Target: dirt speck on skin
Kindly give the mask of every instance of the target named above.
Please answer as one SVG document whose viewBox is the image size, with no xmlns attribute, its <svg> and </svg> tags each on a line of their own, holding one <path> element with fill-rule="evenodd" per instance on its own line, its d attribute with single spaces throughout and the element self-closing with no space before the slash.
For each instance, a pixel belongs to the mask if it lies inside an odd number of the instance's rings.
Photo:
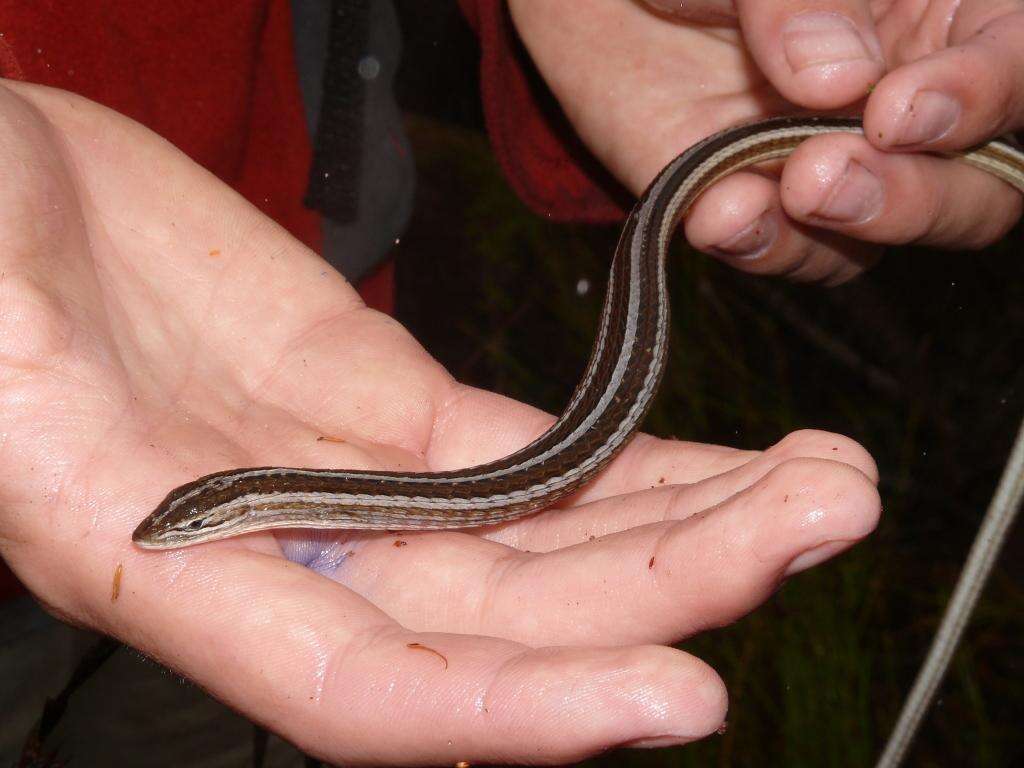
<svg viewBox="0 0 1024 768">
<path fill-rule="evenodd" d="M 111 594 L 111 602 L 115 602 L 119 598 L 123 574 L 123 563 L 118 563 L 115 569 L 113 576 Z"/>
<path fill-rule="evenodd" d="M 448 660 L 446 656 L 438 651 L 430 647 L 416 642 L 406 644 L 408 649 L 427 651 L 439 658 L 443 663 L 444 670 L 447 670 L 448 666 Z"/>
</svg>

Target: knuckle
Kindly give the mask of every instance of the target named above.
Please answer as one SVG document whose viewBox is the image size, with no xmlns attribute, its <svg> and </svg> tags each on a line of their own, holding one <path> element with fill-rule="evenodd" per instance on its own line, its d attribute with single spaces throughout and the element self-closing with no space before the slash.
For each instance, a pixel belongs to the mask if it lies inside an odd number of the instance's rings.
<svg viewBox="0 0 1024 768">
<path fill-rule="evenodd" d="M 914 156 L 901 159 L 898 168 L 901 175 L 898 184 L 900 190 L 913 190 L 913 195 L 897 195 L 908 202 L 890 209 L 888 217 L 893 230 L 885 241 L 891 244 L 903 245 L 927 242 L 948 227 L 951 212 L 949 195 L 943 178 L 932 175 L 940 172 L 939 167 L 934 165 L 933 158 L 924 158 L 925 162 L 919 162 L 922 158 Z"/>
<path fill-rule="evenodd" d="M 995 46 L 978 46 L 979 55 L 968 82 L 985 84 L 984 88 L 968 92 L 968 97 L 972 100 L 980 100 L 978 112 L 985 124 L 996 127 L 997 132 L 1008 130 L 1015 112 L 1015 108 L 1019 103 L 1020 74 L 1016 71 L 1020 62 L 1014 57 L 1007 56 L 1002 48 Z"/>
<path fill-rule="evenodd" d="M 1009 232 L 1020 218 L 1022 208 L 1020 194 L 1002 194 L 1005 190 L 999 190 L 996 194 L 985 197 L 987 204 L 976 215 L 965 220 L 963 231 L 957 239 L 957 244 L 965 249 L 976 250 L 984 248 L 999 240 Z"/>
</svg>

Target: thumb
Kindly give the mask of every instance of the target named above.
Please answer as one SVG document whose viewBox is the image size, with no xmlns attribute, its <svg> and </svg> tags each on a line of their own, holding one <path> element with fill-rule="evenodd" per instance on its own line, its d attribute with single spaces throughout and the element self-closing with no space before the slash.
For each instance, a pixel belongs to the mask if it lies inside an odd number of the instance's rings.
<svg viewBox="0 0 1024 768">
<path fill-rule="evenodd" d="M 870 89 L 885 73 L 884 55 L 868 5 L 868 0 L 736 0 L 740 23 L 748 48 L 760 68 L 775 88 L 791 103 L 811 109 L 834 109 L 854 103 L 866 97 Z"/>
</svg>

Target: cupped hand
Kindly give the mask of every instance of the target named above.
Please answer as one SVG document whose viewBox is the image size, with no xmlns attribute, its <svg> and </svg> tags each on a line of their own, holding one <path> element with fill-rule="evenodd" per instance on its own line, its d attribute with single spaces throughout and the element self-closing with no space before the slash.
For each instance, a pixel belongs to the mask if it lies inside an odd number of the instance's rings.
<svg viewBox="0 0 1024 768">
<path fill-rule="evenodd" d="M 709 667 L 683 652 L 658 645 L 734 620 L 760 603 L 783 579 L 844 549 L 873 530 L 879 511 L 874 464 L 859 446 L 837 435 L 796 433 L 763 453 L 639 437 L 596 482 L 560 508 L 489 531 L 317 536 L 301 531 L 256 535 L 180 550 L 153 552 L 134 548 L 130 532 L 172 487 L 206 473 L 236 466 L 283 465 L 405 469 L 459 468 L 507 454 L 543 431 L 552 418 L 524 405 L 455 383 L 395 321 L 365 308 L 337 273 L 226 187 L 146 129 L 81 97 L 12 82 L 0 90 L 0 415 L 0 552 L 38 598 L 58 615 L 120 638 L 185 675 L 232 706 L 319 757 L 347 763 L 568 762 L 616 745 L 679 744 L 715 731 L 726 713 L 724 685 Z"/>
<path fill-rule="evenodd" d="M 1021 196 L 1001 181 L 958 163 L 921 153 L 962 149 L 1024 126 L 1024 1 L 1012 0 L 591 0 L 569 4 L 553 0 L 511 0 L 510 8 L 521 38 L 580 135 L 596 155 L 637 194 L 671 158 L 707 134 L 733 125 L 782 114 L 836 110 L 863 113 L 866 136 L 830 135 L 809 140 L 788 160 L 781 174 L 751 171 L 732 175 L 707 192 L 686 218 L 686 236 L 693 245 L 745 271 L 833 283 L 845 281 L 879 258 L 882 244 L 918 243 L 951 248 L 979 248 L 1000 238 L 1021 216 Z"/>
</svg>

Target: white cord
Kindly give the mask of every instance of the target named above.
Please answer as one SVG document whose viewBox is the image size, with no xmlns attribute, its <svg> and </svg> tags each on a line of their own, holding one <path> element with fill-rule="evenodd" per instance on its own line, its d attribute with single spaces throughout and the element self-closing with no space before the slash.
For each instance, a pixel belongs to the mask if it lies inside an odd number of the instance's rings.
<svg viewBox="0 0 1024 768">
<path fill-rule="evenodd" d="M 1022 423 L 991 502 L 977 534 L 960 577 L 925 661 L 920 670 L 886 746 L 875 768 L 898 768 L 913 740 L 943 678 L 1020 507 L 1024 491 L 1024 423 Z"/>
</svg>

